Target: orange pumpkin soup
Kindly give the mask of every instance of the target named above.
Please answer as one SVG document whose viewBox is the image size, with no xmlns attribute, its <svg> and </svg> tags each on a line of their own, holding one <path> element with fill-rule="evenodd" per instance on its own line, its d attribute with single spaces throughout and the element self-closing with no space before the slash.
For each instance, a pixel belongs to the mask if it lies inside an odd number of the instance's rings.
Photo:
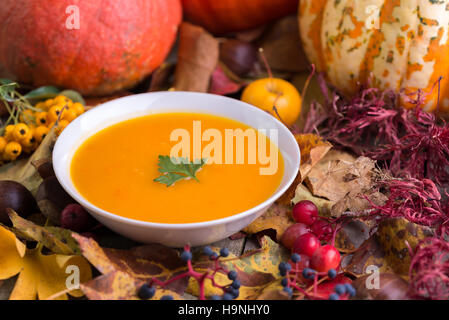
<svg viewBox="0 0 449 320">
<path fill-rule="evenodd" d="M 75 153 L 71 165 L 71 178 L 76 188 L 85 199 L 99 208 L 126 218 L 158 223 L 189 223 L 209 221 L 226 217 L 245 211 L 259 204 L 270 197 L 279 186 L 283 176 L 284 164 L 280 151 L 267 136 L 244 124 L 227 118 L 204 114 L 184 113 L 167 113 L 140 117 L 116 124 L 100 131 L 85 141 Z M 180 146 L 181 134 L 178 140 L 170 139 L 174 132 L 181 132 L 191 139 L 190 148 L 187 152 L 189 159 L 198 159 L 193 157 L 200 148 L 201 159 L 206 150 L 210 151 L 212 142 L 221 142 L 221 151 L 218 147 L 209 154 L 214 161 L 207 160 L 206 164 L 196 174 L 198 181 L 191 179 L 182 179 L 169 186 L 153 180 L 160 176 L 157 158 L 161 155 L 170 155 L 175 146 Z M 238 161 L 239 144 L 235 136 L 228 140 L 227 131 L 232 130 L 253 130 L 257 137 L 257 146 L 251 149 L 248 136 L 244 137 L 244 156 Z M 267 156 L 273 156 L 273 149 L 277 160 L 275 171 L 269 174 L 261 174 L 262 170 L 268 166 L 267 161 L 256 156 L 256 161 L 249 155 L 253 151 L 261 151 Z M 265 147 L 260 150 L 261 142 L 266 143 Z M 223 155 L 221 164 L 219 157 L 220 150 Z M 228 144 L 233 142 L 231 153 Z M 210 132 L 216 133 L 213 139 Z M 179 150 L 179 157 L 183 156 Z"/>
</svg>

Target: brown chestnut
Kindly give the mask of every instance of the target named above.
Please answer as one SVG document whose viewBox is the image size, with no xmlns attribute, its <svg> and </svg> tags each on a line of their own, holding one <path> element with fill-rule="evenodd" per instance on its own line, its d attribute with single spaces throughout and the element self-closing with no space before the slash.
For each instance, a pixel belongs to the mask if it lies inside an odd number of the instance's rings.
<svg viewBox="0 0 449 320">
<path fill-rule="evenodd" d="M 36 195 L 36 199 L 39 207 L 43 215 L 50 219 L 54 224 L 59 225 L 60 221 L 60 214 L 65 207 L 70 204 L 76 202 L 70 196 L 62 187 L 55 176 L 50 176 L 43 180 L 38 189 Z"/>
<path fill-rule="evenodd" d="M 409 287 L 408 282 L 401 277 L 395 274 L 389 273 L 379 273 L 379 288 L 368 288 L 367 282 L 371 282 L 370 281 L 369 277 L 374 277 L 374 275 L 366 275 L 359 278 L 355 280 L 352 284 L 355 289 L 357 293 L 355 299 L 358 300 L 409 300 Z"/>
<path fill-rule="evenodd" d="M 55 176 L 55 175 L 51 159 L 41 159 L 32 162 L 32 165 L 35 167 L 42 179 L 45 179 L 49 177 Z"/>
<path fill-rule="evenodd" d="M 37 203 L 30 191 L 25 187 L 21 184 L 15 181 L 9 180 L 2 180 L 0 183 L 0 223 L 7 225 L 11 225 L 11 222 L 8 216 L 6 209 L 10 208 L 14 210 L 20 216 L 25 218 L 31 214 L 38 212 Z"/>
<path fill-rule="evenodd" d="M 256 47 L 252 44 L 248 42 L 243 41 L 234 39 L 229 39 L 220 44 L 220 61 L 224 63 L 230 70 L 238 76 L 243 76 L 252 70 L 258 58 L 258 51 Z"/>
</svg>

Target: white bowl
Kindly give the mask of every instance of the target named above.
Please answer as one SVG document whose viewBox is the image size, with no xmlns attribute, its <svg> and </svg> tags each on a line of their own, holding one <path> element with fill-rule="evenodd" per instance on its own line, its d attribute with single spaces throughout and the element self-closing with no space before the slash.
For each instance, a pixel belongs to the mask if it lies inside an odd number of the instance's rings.
<svg viewBox="0 0 449 320">
<path fill-rule="evenodd" d="M 186 92 L 159 92 L 134 95 L 107 102 L 85 113 L 72 122 L 62 133 L 57 140 L 53 153 L 53 164 L 56 176 L 63 188 L 78 202 L 84 207 L 100 222 L 109 228 L 124 236 L 137 241 L 147 243 L 157 242 L 172 247 L 181 247 L 187 244 L 194 246 L 209 244 L 227 237 L 239 231 L 265 212 L 268 207 L 287 190 L 296 177 L 300 162 L 300 150 L 294 137 L 286 126 L 269 114 L 253 106 L 234 99 L 217 95 Z M 221 219 L 197 223 L 174 224 L 154 223 L 135 220 L 119 216 L 101 209 L 90 203 L 77 191 L 71 179 L 70 172 L 71 161 L 75 152 L 86 139 L 102 129 L 125 120 L 145 115 L 170 112 L 187 112 L 211 114 L 225 117 L 239 121 L 255 128 L 270 129 L 278 129 L 278 145 L 284 160 L 284 174 L 280 185 L 271 197 L 249 210 Z"/>
</svg>

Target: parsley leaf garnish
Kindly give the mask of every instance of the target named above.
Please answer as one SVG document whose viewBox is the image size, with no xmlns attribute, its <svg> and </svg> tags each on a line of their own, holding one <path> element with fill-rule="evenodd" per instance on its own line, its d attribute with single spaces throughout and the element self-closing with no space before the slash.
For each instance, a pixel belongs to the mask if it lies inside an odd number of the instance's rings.
<svg viewBox="0 0 449 320">
<path fill-rule="evenodd" d="M 167 187 L 173 185 L 176 181 L 184 179 L 192 178 L 199 181 L 196 175 L 197 171 L 205 165 L 207 160 L 202 158 L 199 163 L 189 162 L 188 158 L 170 158 L 169 156 L 165 156 L 159 155 L 158 170 L 162 175 L 152 181 L 163 183 L 167 185 Z"/>
</svg>

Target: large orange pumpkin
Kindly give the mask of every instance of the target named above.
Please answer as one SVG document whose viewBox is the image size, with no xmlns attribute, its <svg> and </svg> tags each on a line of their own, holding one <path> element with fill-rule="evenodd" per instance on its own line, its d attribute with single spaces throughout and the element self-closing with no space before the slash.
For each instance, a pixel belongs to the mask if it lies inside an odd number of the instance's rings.
<svg viewBox="0 0 449 320">
<path fill-rule="evenodd" d="M 86 95 L 103 95 L 133 86 L 163 62 L 173 44 L 182 15 L 181 0 L 59 0 L 55 1 L 41 0 L 1 0 L 0 11 L 0 63 L 20 81 L 34 85 L 52 85 L 75 89 Z M 79 17 L 79 30 L 77 24 L 77 17 Z"/>
<path fill-rule="evenodd" d="M 325 71 L 330 82 L 347 94 L 353 94 L 357 89 L 357 82 L 366 83 L 372 75 L 373 84 L 383 89 L 388 88 L 396 90 L 403 88 L 409 93 L 414 92 L 419 88 L 424 89 L 428 94 L 424 108 L 428 110 L 435 110 L 438 98 L 438 88 L 431 89 L 441 76 L 445 77 L 441 83 L 440 108 L 449 112 L 449 1 L 411 0 L 301 0 L 299 11 L 300 32 L 305 50 L 311 62 L 315 64 L 320 71 Z"/>
<path fill-rule="evenodd" d="M 257 27 L 270 21 L 292 13 L 296 12 L 298 5 L 298 0 L 182 0 L 184 13 L 187 20 L 204 27 L 213 33 L 220 34 L 228 32 L 239 31 Z"/>
</svg>

